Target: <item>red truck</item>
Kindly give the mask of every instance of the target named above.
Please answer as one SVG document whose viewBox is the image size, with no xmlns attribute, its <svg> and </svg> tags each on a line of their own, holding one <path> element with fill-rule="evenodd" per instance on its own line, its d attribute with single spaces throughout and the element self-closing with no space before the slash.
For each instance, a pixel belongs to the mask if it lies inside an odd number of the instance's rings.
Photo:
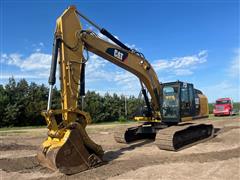
<svg viewBox="0 0 240 180">
<path fill-rule="evenodd" d="M 215 104 L 214 107 L 213 112 L 215 116 L 224 115 L 233 115 L 233 103 L 231 99 L 232 98 L 219 98 L 221 99 L 217 99 Z"/>
</svg>

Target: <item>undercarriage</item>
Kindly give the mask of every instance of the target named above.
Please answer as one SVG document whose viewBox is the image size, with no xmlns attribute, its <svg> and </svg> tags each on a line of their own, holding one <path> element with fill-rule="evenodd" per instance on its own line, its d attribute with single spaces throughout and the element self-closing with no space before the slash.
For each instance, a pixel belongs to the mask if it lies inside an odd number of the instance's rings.
<svg viewBox="0 0 240 180">
<path fill-rule="evenodd" d="M 139 126 L 127 128 L 126 130 L 115 132 L 114 137 L 117 143 L 130 143 L 139 140 L 148 139 L 155 140 L 155 144 L 161 149 L 172 151 L 177 151 L 196 144 L 204 141 L 214 136 L 213 135 L 214 130 L 213 125 L 209 124 L 184 123 L 177 125 L 169 125 L 162 123 L 145 123 Z"/>
</svg>

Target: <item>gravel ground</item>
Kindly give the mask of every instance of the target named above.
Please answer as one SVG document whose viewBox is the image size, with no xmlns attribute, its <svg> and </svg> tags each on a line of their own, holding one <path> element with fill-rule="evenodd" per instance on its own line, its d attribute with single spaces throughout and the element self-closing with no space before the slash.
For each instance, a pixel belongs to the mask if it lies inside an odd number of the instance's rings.
<svg viewBox="0 0 240 180">
<path fill-rule="evenodd" d="M 195 121 L 200 122 L 212 123 L 217 130 L 214 138 L 208 141 L 196 145 L 178 152 L 171 152 L 158 149 L 153 141 L 139 141 L 135 143 L 126 145 L 116 143 L 113 138 L 113 132 L 117 129 L 135 125 L 134 124 L 122 125 L 92 125 L 88 126 L 87 130 L 90 136 L 96 143 L 101 144 L 105 151 L 104 159 L 106 164 L 94 169 L 70 176 L 66 176 L 58 172 L 53 172 L 40 166 L 36 159 L 36 154 L 38 147 L 46 136 L 46 129 L 34 129 L 12 130 L 0 131 L 0 175 L 1 179 L 57 179 L 134 179 L 184 179 L 233 179 L 239 180 L 240 174 L 240 120 L 239 116 L 232 116 L 234 117 L 217 118 Z"/>
</svg>

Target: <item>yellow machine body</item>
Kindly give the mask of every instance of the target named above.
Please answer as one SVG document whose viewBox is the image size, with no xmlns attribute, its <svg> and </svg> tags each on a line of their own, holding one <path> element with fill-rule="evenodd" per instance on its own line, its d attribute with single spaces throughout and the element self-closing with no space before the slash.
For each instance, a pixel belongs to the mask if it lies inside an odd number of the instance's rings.
<svg viewBox="0 0 240 180">
<path fill-rule="evenodd" d="M 60 66 L 60 77 L 62 105 L 62 109 L 56 110 L 49 109 L 41 113 L 45 118 L 49 130 L 47 139 L 42 144 L 37 156 L 40 164 L 53 170 L 59 169 L 62 173 L 69 174 L 74 174 L 99 165 L 102 161 L 103 151 L 101 146 L 96 144 L 90 139 L 85 130 L 86 125 L 91 122 L 91 116 L 86 112 L 78 110 L 78 100 L 80 75 L 79 75 L 82 68 L 83 61 L 83 47 L 76 37 L 76 33 L 81 30 L 81 26 L 75 11 L 75 7 L 70 7 L 58 18 L 56 27 L 55 38 L 61 39 L 61 42 L 57 50 L 59 54 L 58 62 Z M 74 51 L 68 48 L 63 42 L 67 42 L 69 46 L 80 45 Z"/>
<path fill-rule="evenodd" d="M 102 163 L 102 157 L 104 152 L 101 146 L 93 142 L 88 135 L 85 129 L 87 124 L 91 122 L 91 116 L 86 112 L 79 110 L 78 105 L 78 100 L 84 96 L 84 90 L 85 76 L 84 76 L 86 60 L 83 55 L 84 49 L 102 57 L 112 63 L 132 73 L 138 77 L 142 88 L 142 92 L 147 108 L 147 113 L 143 116 L 137 116 L 134 120 L 150 123 L 145 127 L 149 127 L 161 121 L 168 124 L 168 120 L 164 119 L 163 100 L 162 100 L 164 89 L 164 85 L 158 79 L 157 75 L 152 66 L 145 58 L 141 52 L 129 48 L 118 40 L 106 30 L 95 25 L 100 31 L 103 34 L 116 43 L 111 43 L 104 40 L 99 37 L 93 32 L 89 30 L 83 30 L 79 20 L 79 16 L 84 18 L 94 25 L 91 21 L 77 11 L 75 6 L 69 6 L 57 20 L 56 29 L 54 39 L 53 57 L 52 62 L 49 80 L 50 88 L 49 92 L 48 109 L 41 114 L 45 117 L 48 130 L 48 136 L 41 145 L 37 157 L 40 164 L 53 170 L 60 170 L 60 172 L 67 174 L 74 174 L 97 166 Z M 182 121 L 186 121 L 191 120 L 197 117 L 206 117 L 208 113 L 207 98 L 202 94 L 198 92 L 199 108 L 199 113 L 192 115 L 182 117 L 181 112 L 176 111 L 180 118 L 171 119 L 171 122 L 178 123 Z M 55 77 L 57 62 L 59 65 L 59 75 L 61 94 L 61 101 L 62 109 L 56 110 L 51 108 L 52 88 L 55 83 Z M 141 131 L 133 129 L 124 137 L 131 137 L 133 131 L 135 134 Z M 151 101 L 148 100 L 147 90 L 151 97 Z M 168 100 L 174 99 L 174 96 L 169 95 Z M 151 134 L 151 137 L 155 137 L 156 133 L 154 129 L 155 134 Z M 182 105 L 188 107 L 188 102 Z"/>
</svg>

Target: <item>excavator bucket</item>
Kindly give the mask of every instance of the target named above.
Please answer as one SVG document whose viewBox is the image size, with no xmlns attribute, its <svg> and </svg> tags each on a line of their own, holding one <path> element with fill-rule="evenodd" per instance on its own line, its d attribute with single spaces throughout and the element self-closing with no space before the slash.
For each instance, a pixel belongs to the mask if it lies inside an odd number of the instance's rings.
<svg viewBox="0 0 240 180">
<path fill-rule="evenodd" d="M 48 135 L 48 137 L 42 144 L 38 152 L 37 157 L 39 163 L 43 166 L 53 170 L 58 170 L 63 173 L 67 175 L 75 174 L 86 170 L 100 165 L 102 162 L 103 151 L 101 147 L 93 142 L 89 137 L 86 132 L 84 128 L 79 123 L 75 122 L 70 125 L 67 129 L 61 129 L 58 131 L 64 131 L 62 138 L 52 136 Z"/>
</svg>

